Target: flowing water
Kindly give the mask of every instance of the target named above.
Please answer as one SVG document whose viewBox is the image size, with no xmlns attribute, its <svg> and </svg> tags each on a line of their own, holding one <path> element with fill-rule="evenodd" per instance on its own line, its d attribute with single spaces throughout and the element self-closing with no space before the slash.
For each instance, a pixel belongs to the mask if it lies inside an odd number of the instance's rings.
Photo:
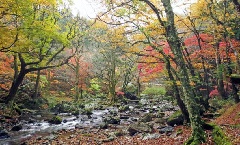
<svg viewBox="0 0 240 145">
<path fill-rule="evenodd" d="M 91 116 L 84 115 L 80 115 L 76 116 L 69 114 L 58 114 L 62 119 L 63 120 L 61 124 L 51 124 L 44 120 L 42 116 L 46 116 L 48 115 L 53 116 L 53 114 L 39 114 L 33 115 L 36 117 L 32 124 L 28 122 L 29 118 L 24 119 L 19 123 L 21 124 L 23 128 L 19 131 L 10 131 L 8 132 L 10 136 L 9 138 L 5 139 L 0 139 L 0 145 L 19 145 L 24 142 L 28 139 L 34 136 L 39 137 L 55 138 L 54 137 L 54 132 L 64 129 L 87 128 L 96 128 L 100 126 L 103 122 L 104 118 L 108 116 L 120 116 L 122 115 L 128 118 L 122 119 L 121 120 L 121 124 L 129 124 L 133 122 L 138 120 L 139 116 L 149 112 L 151 109 L 155 112 L 163 108 L 166 108 L 173 107 L 171 103 L 165 102 L 155 102 L 155 104 L 153 104 L 146 102 L 148 100 L 141 100 L 144 105 L 140 108 L 137 109 L 136 105 L 138 105 L 136 103 L 130 104 L 128 104 L 130 110 L 122 113 L 118 112 L 118 109 L 115 107 L 109 107 L 103 110 L 93 110 Z"/>
<path fill-rule="evenodd" d="M 91 117 L 90 117 L 86 115 L 81 115 L 75 116 L 68 114 L 59 114 L 59 116 L 61 116 L 63 120 L 61 124 L 51 124 L 43 120 L 37 120 L 33 123 L 27 123 L 26 121 L 22 121 L 20 124 L 22 125 L 22 129 L 19 131 L 12 131 L 8 132 L 10 136 L 10 138 L 0 140 L 0 145 L 18 145 L 20 144 L 29 138 L 33 136 L 47 136 L 56 131 L 64 129 L 73 129 L 76 127 L 80 128 L 91 127 L 98 127 L 103 121 L 103 117 L 110 114 L 110 112 L 115 110 L 116 111 L 118 109 L 111 107 L 108 108 L 103 110 L 93 110 L 92 113 Z"/>
</svg>

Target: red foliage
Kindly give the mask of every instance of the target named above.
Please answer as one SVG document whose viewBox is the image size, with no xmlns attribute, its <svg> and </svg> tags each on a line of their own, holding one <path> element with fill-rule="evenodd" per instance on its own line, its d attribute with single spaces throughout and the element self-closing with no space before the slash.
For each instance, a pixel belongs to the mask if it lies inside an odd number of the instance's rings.
<svg viewBox="0 0 240 145">
<path fill-rule="evenodd" d="M 162 58 L 160 53 L 159 53 L 151 47 L 149 46 L 147 46 L 144 50 L 144 57 L 143 55 L 140 59 L 140 63 L 138 65 L 139 75 L 141 76 L 142 80 L 150 80 L 156 77 L 157 75 L 158 74 L 163 71 L 163 62 L 159 60 Z"/>
<path fill-rule="evenodd" d="M 200 34 L 199 39 L 200 37 L 200 42 L 201 50 L 199 47 L 198 39 L 195 35 L 186 39 L 185 39 L 184 43 L 191 55 L 191 58 L 197 60 L 201 57 L 203 57 L 207 59 L 215 59 L 216 55 L 216 51 L 214 45 L 215 44 L 213 36 L 212 36 L 208 34 Z M 225 58 L 227 57 L 226 52 L 226 48 L 227 46 L 231 47 L 229 54 L 229 55 L 233 60 L 235 57 L 233 53 L 233 49 L 235 49 L 240 46 L 240 42 L 236 40 L 232 39 L 231 40 L 231 45 L 230 42 L 226 43 L 223 39 L 220 43 L 219 41 L 219 49 L 220 57 L 224 59 Z"/>
<path fill-rule="evenodd" d="M 120 97 L 124 96 L 124 92 L 118 91 L 116 92 L 116 96 Z"/>
<path fill-rule="evenodd" d="M 215 89 L 210 92 L 209 97 L 214 98 L 212 97 L 220 96 L 219 92 L 218 91 L 216 87 Z"/>
<path fill-rule="evenodd" d="M 1 55 L 0 60 L 0 87 L 1 89 L 8 90 L 10 88 L 12 80 L 13 72 L 14 72 L 11 66 L 13 61 L 13 57 L 9 56 L 6 55 L 6 53 L 0 52 L 0 57 Z"/>
<path fill-rule="evenodd" d="M 69 62 L 75 69 L 74 71 L 76 71 L 77 65 L 79 66 L 78 77 L 79 78 L 76 78 L 76 75 L 75 78 L 76 79 L 78 79 L 79 88 L 83 89 L 81 90 L 86 90 L 87 88 L 87 79 L 91 74 L 90 70 L 92 66 L 89 62 L 87 62 L 83 56 L 79 57 L 80 56 L 74 56 L 76 57 L 72 57 L 69 61 Z M 74 74 L 77 73 L 75 72 L 74 72 Z M 75 84 L 76 80 L 74 82 Z"/>
</svg>

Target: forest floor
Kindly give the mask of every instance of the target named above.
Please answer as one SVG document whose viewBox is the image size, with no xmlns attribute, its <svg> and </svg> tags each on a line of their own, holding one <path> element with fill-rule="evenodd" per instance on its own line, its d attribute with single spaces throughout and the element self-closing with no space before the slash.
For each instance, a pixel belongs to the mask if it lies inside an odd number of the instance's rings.
<svg viewBox="0 0 240 145">
<path fill-rule="evenodd" d="M 37 136 L 33 137 L 25 142 L 26 144 L 35 145 L 41 144 L 62 145 L 93 145 L 97 144 L 112 145 L 181 145 L 190 137 L 191 133 L 191 128 L 188 126 L 175 126 L 173 132 L 165 134 L 161 134 L 156 130 L 149 134 L 145 134 L 141 133 L 131 136 L 125 133 L 119 128 L 115 125 L 111 125 L 108 129 L 101 129 L 87 128 L 67 130 L 63 130 L 56 132 L 53 137 L 45 137 Z M 240 103 L 230 106 L 225 106 L 225 109 L 220 110 L 223 112 L 218 118 L 208 120 L 208 121 L 217 125 L 221 128 L 228 139 L 233 145 L 240 145 Z M 215 145 L 212 134 L 212 130 L 206 130 L 207 139 L 206 143 L 201 145 Z M 114 132 L 115 134 L 113 138 L 110 134 Z"/>
</svg>

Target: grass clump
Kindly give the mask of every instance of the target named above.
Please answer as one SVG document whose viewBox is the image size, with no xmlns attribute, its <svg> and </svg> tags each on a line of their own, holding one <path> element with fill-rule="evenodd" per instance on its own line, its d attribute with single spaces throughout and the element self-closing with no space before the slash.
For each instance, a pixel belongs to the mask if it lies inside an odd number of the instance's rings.
<svg viewBox="0 0 240 145">
<path fill-rule="evenodd" d="M 164 87 L 160 87 L 155 86 L 151 87 L 147 87 L 142 93 L 150 96 L 165 95 L 166 91 Z"/>
</svg>

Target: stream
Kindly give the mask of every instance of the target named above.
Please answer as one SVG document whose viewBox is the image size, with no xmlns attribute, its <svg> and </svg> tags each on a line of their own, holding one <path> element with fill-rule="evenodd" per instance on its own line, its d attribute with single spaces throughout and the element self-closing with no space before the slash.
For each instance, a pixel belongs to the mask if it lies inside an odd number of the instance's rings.
<svg viewBox="0 0 240 145">
<path fill-rule="evenodd" d="M 109 116 L 125 116 L 125 118 L 121 118 L 120 124 L 118 125 L 125 124 L 130 124 L 133 122 L 138 120 L 139 116 L 140 116 L 151 111 L 151 110 L 156 112 L 160 109 L 168 107 L 173 108 L 176 110 L 173 105 L 169 103 L 164 101 L 165 102 L 158 103 L 158 105 L 146 105 L 142 108 L 136 107 L 136 103 L 128 104 L 130 110 L 122 112 L 118 112 L 118 108 L 114 107 L 108 107 L 102 110 L 93 110 L 91 116 L 84 115 L 80 115 L 76 116 L 70 114 L 64 113 L 58 114 L 58 116 L 61 116 L 62 120 L 61 124 L 51 124 L 46 121 L 42 120 L 41 119 L 41 114 L 37 115 L 39 118 L 31 122 L 25 120 L 21 120 L 20 125 L 21 123 L 22 129 L 19 131 L 8 131 L 8 133 L 10 137 L 5 139 L 0 139 L 0 145 L 19 145 L 30 138 L 34 136 L 49 137 L 50 139 L 53 135 L 53 133 L 63 129 L 88 128 L 98 128 L 103 122 L 104 118 L 108 117 Z"/>
</svg>

